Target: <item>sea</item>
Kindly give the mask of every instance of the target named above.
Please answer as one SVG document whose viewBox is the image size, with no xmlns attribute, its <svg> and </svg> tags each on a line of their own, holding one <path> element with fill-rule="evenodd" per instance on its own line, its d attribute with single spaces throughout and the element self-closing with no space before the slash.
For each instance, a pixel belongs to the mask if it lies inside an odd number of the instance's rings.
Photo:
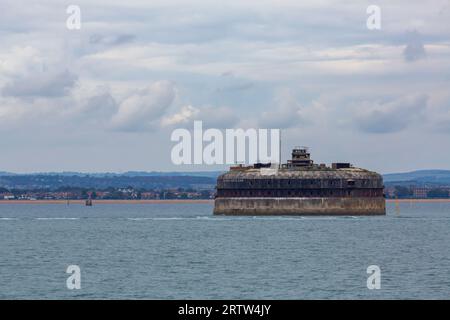
<svg viewBox="0 0 450 320">
<path fill-rule="evenodd" d="M 402 202 L 398 205 L 387 203 L 387 216 L 369 217 L 240 217 L 212 216 L 212 204 L 95 204 L 91 207 L 78 204 L 0 204 L 0 299 L 450 299 L 450 203 Z M 78 289 L 67 284 L 73 279 L 73 265 L 77 268 Z"/>
</svg>

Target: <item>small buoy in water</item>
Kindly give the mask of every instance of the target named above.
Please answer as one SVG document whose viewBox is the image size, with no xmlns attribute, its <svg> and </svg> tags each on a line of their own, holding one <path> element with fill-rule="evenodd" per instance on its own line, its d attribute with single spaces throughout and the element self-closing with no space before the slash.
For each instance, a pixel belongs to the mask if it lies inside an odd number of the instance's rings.
<svg viewBox="0 0 450 320">
<path fill-rule="evenodd" d="M 395 211 L 397 215 L 400 215 L 400 207 L 398 197 L 396 197 L 395 202 Z"/>
</svg>

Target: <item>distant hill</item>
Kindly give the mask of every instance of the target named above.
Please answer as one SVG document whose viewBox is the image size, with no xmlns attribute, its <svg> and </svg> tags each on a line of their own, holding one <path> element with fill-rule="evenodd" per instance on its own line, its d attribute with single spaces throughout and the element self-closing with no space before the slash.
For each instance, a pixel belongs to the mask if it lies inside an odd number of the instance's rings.
<svg viewBox="0 0 450 320">
<path fill-rule="evenodd" d="M 10 189 L 42 189 L 55 190 L 65 187 L 106 189 L 110 187 L 115 188 L 127 188 L 129 187 L 143 189 L 161 189 L 184 188 L 214 188 L 217 178 L 201 176 L 128 176 L 124 175 L 106 176 L 82 175 L 68 175 L 46 174 L 30 174 L 28 175 L 14 175 L 0 176 L 0 187 Z"/>
<path fill-rule="evenodd" d="M 16 174 L 8 172 L 2 171 L 0 171 L 0 176 L 9 176 L 14 175 Z"/>
<path fill-rule="evenodd" d="M 401 184 L 412 184 L 423 185 L 427 184 L 432 185 L 450 185 L 450 170 L 420 170 L 404 173 L 397 173 L 387 174 L 383 175 L 384 181 L 386 185 Z"/>
<path fill-rule="evenodd" d="M 123 176 L 190 176 L 207 177 L 216 178 L 221 174 L 225 172 L 221 171 L 207 171 L 185 172 L 159 172 L 155 171 L 149 172 L 133 171 L 129 171 L 121 174 Z"/>
<path fill-rule="evenodd" d="M 223 172 L 217 171 L 177 172 L 158 172 L 130 171 L 123 173 L 91 173 L 69 172 L 53 172 L 22 174 L 18 174 L 7 172 L 0 172 L 0 187 L 11 189 L 45 189 L 54 190 L 64 187 L 87 188 L 105 189 L 110 187 L 117 188 L 124 188 L 129 187 L 147 189 L 197 188 L 214 188 L 217 177 Z"/>
<path fill-rule="evenodd" d="M 85 176 L 94 177 L 119 177 L 123 176 L 130 177 L 144 177 L 149 176 L 153 177 L 158 176 L 166 176 L 177 177 L 181 176 L 202 177 L 208 177 L 217 178 L 224 171 L 206 171 L 184 172 L 175 171 L 171 172 L 165 172 L 153 171 L 149 172 L 143 171 L 130 171 L 122 173 L 113 173 L 109 172 L 99 173 L 69 172 L 71 171 L 57 172 L 41 172 L 22 174 L 12 173 L 8 172 L 0 171 L 0 176 L 37 176 L 35 175 L 44 176 L 60 176 L 67 177 L 78 176 L 87 177 Z"/>
<path fill-rule="evenodd" d="M 0 172 L 0 187 L 11 189 L 48 189 L 55 190 L 62 187 L 93 188 L 99 189 L 111 187 L 116 188 L 125 188 L 129 186 L 136 188 L 153 189 L 162 188 L 166 189 L 173 188 L 194 188 L 198 187 L 207 188 L 213 188 L 219 175 L 223 173 L 222 171 L 173 172 L 158 172 L 130 171 L 123 173 L 91 173 L 69 172 L 56 172 L 25 174 L 19 174 L 7 172 Z M 383 174 L 385 186 L 400 185 L 408 186 L 411 185 L 446 185 L 450 186 L 450 170 L 422 170 L 414 172 Z"/>
</svg>

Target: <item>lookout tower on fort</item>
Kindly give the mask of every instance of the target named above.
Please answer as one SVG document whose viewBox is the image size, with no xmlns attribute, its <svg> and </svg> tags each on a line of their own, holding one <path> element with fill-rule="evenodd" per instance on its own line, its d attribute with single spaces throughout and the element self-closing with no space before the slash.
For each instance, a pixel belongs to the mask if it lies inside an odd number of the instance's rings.
<svg viewBox="0 0 450 320">
<path fill-rule="evenodd" d="M 310 159 L 310 154 L 308 148 L 303 146 L 296 146 L 292 151 L 292 160 L 288 160 L 287 163 L 287 168 L 308 167 L 312 166 L 314 161 Z"/>
</svg>

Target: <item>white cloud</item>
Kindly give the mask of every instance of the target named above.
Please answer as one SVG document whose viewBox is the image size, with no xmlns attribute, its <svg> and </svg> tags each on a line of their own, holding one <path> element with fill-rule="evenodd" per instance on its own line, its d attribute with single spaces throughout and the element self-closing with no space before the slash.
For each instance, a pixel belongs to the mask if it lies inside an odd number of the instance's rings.
<svg viewBox="0 0 450 320">
<path fill-rule="evenodd" d="M 169 116 L 164 117 L 161 122 L 162 126 L 174 126 L 182 124 L 185 124 L 192 120 L 194 117 L 198 115 L 199 111 L 199 109 L 195 108 L 190 105 L 186 105 L 188 106 L 183 106 L 179 111 L 179 112 Z"/>
<path fill-rule="evenodd" d="M 0 51 L 0 74 L 4 77 L 21 75 L 29 72 L 32 70 L 37 71 L 36 66 L 40 67 L 44 63 L 44 59 L 37 49 L 31 46 L 14 46 L 8 50 L 4 51 Z"/>
<path fill-rule="evenodd" d="M 158 81 L 143 89 L 137 91 L 122 101 L 119 106 L 117 113 L 112 116 L 111 123 L 111 127 L 117 130 L 130 131 L 150 130 L 159 125 L 160 118 L 165 114 L 168 108 L 172 103 L 175 98 L 176 92 L 174 85 L 170 82 L 166 81 Z"/>
<path fill-rule="evenodd" d="M 228 107 L 211 107 L 209 106 L 197 108 L 190 105 L 182 107 L 178 112 L 162 119 L 161 126 L 185 126 L 190 125 L 197 120 L 202 121 L 205 127 L 214 128 L 232 128 L 238 123 L 238 118 L 235 111 Z"/>
</svg>

